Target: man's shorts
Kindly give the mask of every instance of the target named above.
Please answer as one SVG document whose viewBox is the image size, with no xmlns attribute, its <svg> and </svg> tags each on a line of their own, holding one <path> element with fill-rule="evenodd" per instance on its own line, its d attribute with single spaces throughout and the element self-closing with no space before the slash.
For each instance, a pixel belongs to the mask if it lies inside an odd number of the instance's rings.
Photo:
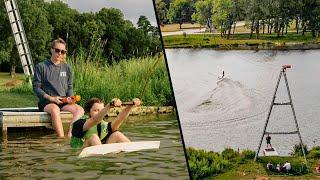
<svg viewBox="0 0 320 180">
<path fill-rule="evenodd" d="M 55 103 L 47 101 L 42 101 L 38 102 L 38 105 L 39 111 L 44 112 L 44 110 L 45 106 L 52 103 L 53 104 L 55 104 Z M 57 105 L 60 109 L 69 103 L 64 103 L 62 104 L 58 104 L 60 105 L 56 104 Z"/>
</svg>

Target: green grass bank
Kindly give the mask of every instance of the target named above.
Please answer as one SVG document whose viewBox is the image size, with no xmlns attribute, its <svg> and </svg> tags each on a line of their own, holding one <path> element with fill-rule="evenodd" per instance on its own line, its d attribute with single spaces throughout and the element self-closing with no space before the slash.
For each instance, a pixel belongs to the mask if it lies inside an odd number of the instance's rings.
<svg viewBox="0 0 320 180">
<path fill-rule="evenodd" d="M 204 48 L 223 49 L 238 50 L 257 49 L 277 49 L 281 50 L 300 49 L 320 49 L 320 38 L 313 38 L 311 33 L 306 33 L 303 37 L 301 34 L 297 34 L 293 32 L 289 32 L 286 35 L 278 37 L 276 33 L 268 34 L 260 34 L 260 38 L 256 39 L 254 33 L 251 39 L 249 33 L 243 33 L 235 34 L 235 36 L 228 39 L 222 37 L 218 34 L 192 34 L 163 36 L 164 44 L 165 48 Z"/>
</svg>

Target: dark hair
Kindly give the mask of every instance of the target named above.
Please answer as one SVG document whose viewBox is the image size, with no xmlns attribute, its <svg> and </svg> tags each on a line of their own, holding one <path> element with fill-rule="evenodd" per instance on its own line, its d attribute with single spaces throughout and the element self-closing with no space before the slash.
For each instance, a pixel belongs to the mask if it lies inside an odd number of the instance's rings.
<svg viewBox="0 0 320 180">
<path fill-rule="evenodd" d="M 58 38 L 54 40 L 51 45 L 51 48 L 54 48 L 57 43 L 60 43 L 65 45 L 66 47 L 66 43 L 62 38 Z"/>
<path fill-rule="evenodd" d="M 95 103 L 104 103 L 101 99 L 97 98 L 92 98 L 90 99 L 86 102 L 85 107 L 84 109 L 87 114 L 88 112 L 89 114 L 90 110 Z"/>
</svg>

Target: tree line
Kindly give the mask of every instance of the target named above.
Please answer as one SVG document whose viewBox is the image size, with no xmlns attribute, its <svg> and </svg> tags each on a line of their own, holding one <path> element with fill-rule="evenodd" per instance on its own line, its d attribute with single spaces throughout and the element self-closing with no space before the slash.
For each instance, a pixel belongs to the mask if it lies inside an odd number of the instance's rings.
<svg viewBox="0 0 320 180">
<path fill-rule="evenodd" d="M 254 32 L 259 39 L 260 33 L 276 33 L 281 36 L 288 31 L 288 27 L 293 23 L 295 25 L 296 33 L 301 33 L 303 36 L 306 32 L 311 31 L 313 37 L 319 37 L 320 23 L 320 0 L 254 0 L 156 0 L 157 11 L 160 22 L 160 24 L 179 23 L 180 27 L 184 23 L 196 22 L 207 27 L 211 28 L 219 29 L 222 37 L 230 38 L 230 35 L 235 33 L 236 23 L 240 21 L 246 21 L 251 30 L 250 36 L 251 38 Z"/>
<path fill-rule="evenodd" d="M 140 57 L 154 55 L 162 51 L 161 41 L 160 43 L 158 28 L 153 26 L 145 16 L 140 16 L 136 26 L 130 21 L 124 19 L 124 15 L 119 9 L 111 8 L 102 8 L 99 12 L 81 13 L 74 9 L 72 9 L 66 4 L 60 1 L 55 1 L 47 2 L 43 0 L 17 0 L 18 6 L 28 40 L 29 45 L 34 63 L 36 63 L 50 57 L 50 44 L 52 40 L 59 37 L 66 40 L 68 51 L 68 56 L 72 56 L 81 52 L 90 58 L 93 54 L 98 55 L 101 61 L 109 64 L 134 57 Z M 9 22 L 3 1 L 0 5 L 0 69 L 8 70 L 8 64 L 11 68 L 11 71 L 14 72 L 16 67 L 21 65 Z M 94 52 L 92 51 L 98 51 L 101 53 Z"/>
</svg>

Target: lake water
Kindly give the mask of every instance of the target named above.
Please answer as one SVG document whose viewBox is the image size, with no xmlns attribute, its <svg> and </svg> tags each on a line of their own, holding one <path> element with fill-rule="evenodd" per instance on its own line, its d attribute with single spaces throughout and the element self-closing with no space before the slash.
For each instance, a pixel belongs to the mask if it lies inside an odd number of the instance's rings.
<svg viewBox="0 0 320 180">
<path fill-rule="evenodd" d="M 282 64 L 290 64 L 294 67 L 287 70 L 287 76 L 297 118 L 303 141 L 309 148 L 320 144 L 320 80 L 320 50 L 298 51 L 219 51 L 207 49 L 166 49 L 167 59 L 176 100 L 183 134 L 186 146 L 209 150 L 221 151 L 228 147 L 241 150 L 246 149 L 256 150 L 262 135 L 263 129 Z M 267 131 L 274 132 L 295 131 L 295 126 L 290 106 L 274 106 L 272 112 L 268 126 Z M 293 145 L 299 143 L 298 134 L 293 135 L 272 135 L 271 143 L 281 155 L 288 155 L 292 150 Z M 283 77 L 279 86 L 276 102 L 288 102 L 288 97 Z M 218 77 L 222 75 L 223 69 L 225 73 L 225 78 L 219 82 Z M 266 147 L 265 138 L 261 148 Z"/>
<path fill-rule="evenodd" d="M 68 141 L 56 139 L 54 134 L 42 131 L 26 132 L 9 132 L 7 143 L 1 142 L 2 147 L 0 150 L 0 179 L 6 178 L 19 179 L 23 178 L 54 179 L 58 177 L 61 179 L 133 179 L 187 179 L 189 178 L 179 131 L 177 119 L 174 113 L 169 115 L 131 116 L 122 126 L 120 130 L 133 141 L 160 141 L 160 149 L 156 150 L 147 150 L 135 152 L 114 154 L 96 157 L 92 157 L 80 159 L 77 157 L 80 151 L 70 148 Z"/>
</svg>

